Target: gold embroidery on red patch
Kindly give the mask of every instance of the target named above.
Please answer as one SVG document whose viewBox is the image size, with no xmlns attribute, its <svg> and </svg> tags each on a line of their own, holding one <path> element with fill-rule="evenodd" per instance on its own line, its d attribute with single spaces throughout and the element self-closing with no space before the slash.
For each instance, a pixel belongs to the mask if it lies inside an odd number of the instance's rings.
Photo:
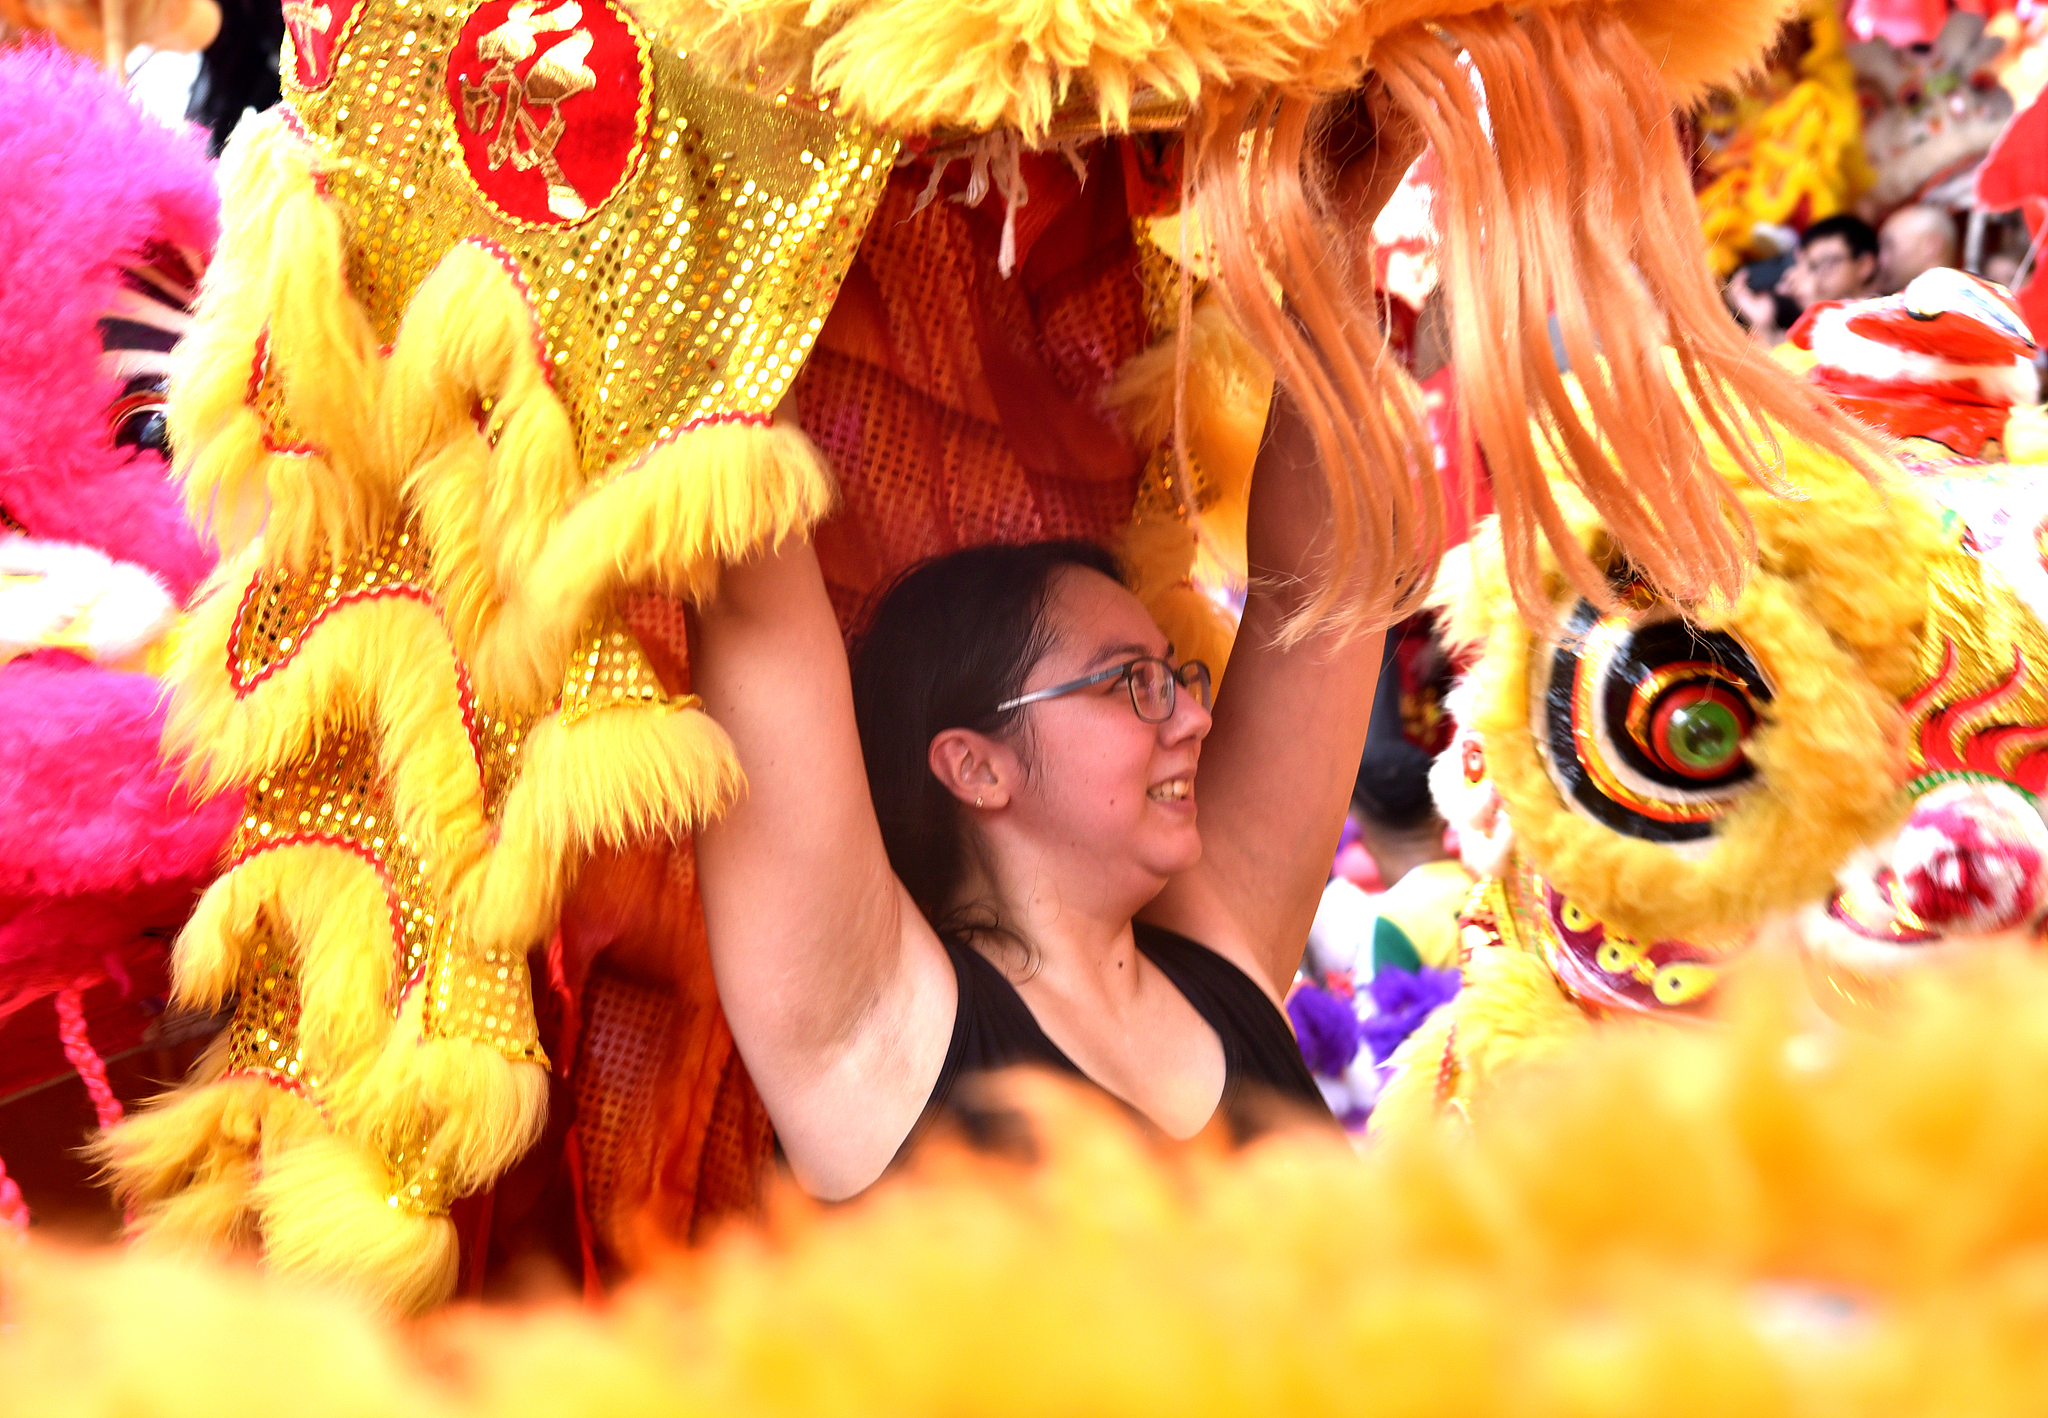
<svg viewBox="0 0 2048 1418">
<path fill-rule="evenodd" d="M 604 205 L 632 176 L 643 150 L 652 81 L 645 41 L 624 13 L 604 0 L 485 0 L 463 25 L 446 65 L 445 94 L 454 111 L 466 171 L 487 203 L 504 218 L 529 226 L 573 226 Z"/>
<path fill-rule="evenodd" d="M 286 85 L 309 93 L 324 88 L 334 77 L 335 58 L 344 45 L 365 0 L 284 0 L 283 12 L 287 33 L 280 71 Z"/>
</svg>

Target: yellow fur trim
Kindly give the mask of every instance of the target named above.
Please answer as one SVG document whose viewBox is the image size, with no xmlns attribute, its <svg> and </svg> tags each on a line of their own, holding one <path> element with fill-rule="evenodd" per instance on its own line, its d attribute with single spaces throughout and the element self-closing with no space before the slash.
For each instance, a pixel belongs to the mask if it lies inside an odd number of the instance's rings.
<svg viewBox="0 0 2048 1418">
<path fill-rule="evenodd" d="M 412 596 L 385 596 L 345 603 L 327 615 L 289 660 L 246 692 L 238 695 L 229 677 L 225 644 L 244 590 L 225 581 L 196 612 L 197 624 L 180 660 L 164 734 L 167 748 L 184 756 L 188 773 L 205 793 L 228 790 L 309 753 L 340 729 L 357 725 L 375 735 L 379 768 L 401 828 L 419 842 L 444 891 L 474 862 L 484 846 L 483 804 L 474 748 L 463 726 L 463 710 L 452 647 L 435 610 Z M 240 563 L 245 566 L 266 554 L 261 543 Z"/>
<path fill-rule="evenodd" d="M 362 857 L 324 845 L 300 844 L 264 850 L 232 868 L 209 887 L 177 941 L 173 958 L 174 997 L 187 1007 L 213 1008 L 239 990 L 249 963 L 247 949 L 264 917 L 281 929 L 296 948 L 301 996 L 299 1031 L 313 1075 L 326 1076 L 334 1067 L 375 1047 L 392 1026 L 386 1002 L 395 984 L 390 899 L 381 874 Z"/>
<path fill-rule="evenodd" d="M 1392 1071 L 1374 1103 L 1369 1125 L 1369 1137 L 1378 1140 L 1432 1129 L 1442 1121 L 1444 1100 L 1439 1100 L 1439 1080 L 1446 1048 L 1450 1046 L 1455 1000 L 1428 1015 L 1410 1036 L 1399 1045 L 1387 1061 Z"/>
<path fill-rule="evenodd" d="M 1183 511 L 1167 491 L 1149 485 L 1142 491 L 1118 552 L 1131 588 L 1183 658 L 1203 658 L 1220 682 L 1236 632 L 1227 614 L 1191 583 L 1191 574 L 1204 547 L 1233 575 L 1244 577 L 1246 502 L 1272 390 L 1272 371 L 1237 330 L 1219 301 L 1205 300 L 1194 306 L 1183 402 L 1188 453 L 1201 472 L 1201 507 Z M 1104 398 L 1137 443 L 1171 449 L 1175 423 L 1179 337 L 1172 332 L 1122 366 Z"/>
<path fill-rule="evenodd" d="M 1015 128 L 1033 143 L 1048 135 L 1070 95 L 1076 96 L 1090 126 L 1111 132 L 1129 127 L 1136 96 L 1189 105 L 1218 90 L 1251 85 L 1334 93 L 1352 86 L 1369 62 L 1373 39 L 1408 23 L 1448 18 L 1478 7 L 1455 0 L 1091 0 L 1053 7 L 1010 0 L 846 0 L 826 5 L 797 0 L 651 0 L 635 11 L 659 33 L 717 71 L 739 74 L 761 66 L 836 98 L 842 112 L 896 131 Z M 1661 68 L 1675 99 L 1685 101 L 1752 66 L 1796 0 L 1685 1 L 1635 0 L 1616 7 Z"/>
<path fill-rule="evenodd" d="M 333 1132 L 313 1132 L 282 1146 L 265 1149 L 262 1174 L 254 1189 L 254 1201 L 262 1213 L 265 1263 L 282 1273 L 314 1280 L 361 1297 L 380 1308 L 401 1313 L 422 1310 L 446 1298 L 455 1285 L 459 1258 L 454 1225 L 444 1216 L 426 1216 L 390 1202 L 392 1179 L 384 1164 L 364 1148 Z"/>
<path fill-rule="evenodd" d="M 1078 1413 L 1596 1415 L 2028 1413 L 2040 1406 L 2042 1341 L 2041 1178 L 2048 1114 L 2034 1081 L 2048 1071 L 2048 980 L 2039 961 L 1994 958 L 1962 980 L 1924 979 L 1881 1030 L 1815 1031 L 1796 978 L 1743 982 L 1722 1029 L 1604 1032 L 1473 1108 L 1469 1132 L 1396 1135 L 1359 1158 L 1322 1137 L 1277 1137 L 1245 1152 L 1151 1146 L 1112 1105 L 1027 1090 L 1020 1097 L 1042 1120 L 1044 1166 L 929 1154 L 855 1206 L 820 1208 L 785 1195 L 766 1234 L 742 1234 L 637 1282 L 601 1311 L 565 1303 L 473 1311 L 397 1326 L 297 1284 L 134 1253 L 81 1253 L 36 1242 L 0 1249 L 8 1321 L 0 1336 L 10 1418 L 181 1418 L 259 1410 L 301 1393 L 315 1412 L 491 1418 L 558 1412 L 624 1418 Z"/>
<path fill-rule="evenodd" d="M 465 1195 L 492 1180 L 534 1144 L 546 1120 L 548 1072 L 535 1064 L 510 1061 L 490 1044 L 431 1034 L 422 1022 L 431 978 L 408 994 L 377 1052 L 321 1087 L 328 1115 L 340 1133 L 360 1140 L 398 1163 L 411 1177 L 426 1173 L 430 1188 L 420 1209 L 443 1210 L 449 1198 Z"/>
<path fill-rule="evenodd" d="M 1460 993 L 1426 1020 L 1390 1059 L 1395 1071 L 1374 1107 L 1371 1128 L 1376 1139 L 1436 1124 L 1447 1104 L 1467 1105 L 1506 1069 L 1555 1057 L 1592 1034 L 1593 1023 L 1561 990 L 1542 957 L 1532 950 L 1502 945 L 1475 949 L 1463 966 Z M 1447 1078 L 1445 1070 L 1446 1051 L 1452 1063 Z"/>
<path fill-rule="evenodd" d="M 699 426 L 652 450 L 584 496 L 564 514 L 518 587 L 518 599 L 508 604 L 469 662 L 481 693 L 494 692 L 510 703 L 533 692 L 553 693 L 573 641 L 611 595 L 628 587 L 658 589 L 700 600 L 714 592 L 718 566 L 807 531 L 832 509 L 837 489 L 816 449 L 795 425 L 762 426 L 737 422 Z"/>
<path fill-rule="evenodd" d="M 1196 303 L 1188 342 L 1186 386 L 1183 401 L 1188 452 L 1202 473 L 1204 499 L 1198 523 L 1200 538 L 1230 571 L 1241 578 L 1245 573 L 1245 521 L 1251 477 L 1263 436 L 1274 383 L 1271 367 L 1241 334 L 1220 302 L 1207 297 Z M 1178 335 L 1172 332 L 1121 366 L 1104 400 L 1141 447 L 1168 443 L 1174 435 Z"/>
<path fill-rule="evenodd" d="M 255 1238 L 257 1221 L 251 1190 L 258 1174 L 260 1150 L 325 1127 L 316 1110 L 302 1099 L 253 1076 L 222 1077 L 228 1040 L 222 1035 L 187 1082 L 146 1109 L 132 1112 L 95 1142 L 93 1152 L 118 1198 L 130 1208 L 129 1232 L 138 1242 L 169 1247 L 210 1249 L 243 1244 Z"/>
<path fill-rule="evenodd" d="M 446 254 L 417 292 L 394 346 L 378 419 L 383 459 L 405 470 L 405 492 L 433 554 L 438 592 L 451 634 L 483 701 L 513 713 L 537 713 L 559 690 L 563 661 L 609 597 L 626 586 L 660 589 L 702 600 L 716 584 L 717 566 L 807 530 L 831 511 L 836 491 L 820 455 L 796 427 L 717 421 L 681 431 L 586 488 L 568 417 L 540 362 L 531 311 L 518 285 L 490 252 L 465 242 Z M 477 408 L 487 407 L 488 439 L 475 422 Z"/>
<path fill-rule="evenodd" d="M 210 524 L 224 554 L 236 553 L 261 529 L 278 564 L 302 568 L 323 552 L 339 552 L 361 543 L 390 511 L 392 489 L 374 477 L 363 415 L 374 401 L 382 364 L 373 330 L 348 290 L 344 236 L 339 215 L 318 192 L 310 153 L 277 114 L 243 125 L 222 159 L 223 206 L 239 218 L 227 225 L 201 294 L 170 401 L 170 417 L 189 509 L 200 525 Z M 251 400 L 259 342 L 267 346 L 270 374 L 289 398 L 294 432 L 317 451 L 276 453 L 265 450 L 266 422 Z"/>
<path fill-rule="evenodd" d="M 625 846 L 652 840 L 675 840 L 714 819 L 742 790 L 743 776 L 725 730 L 701 710 L 615 706 L 566 725 L 553 715 L 533 728 L 522 747 L 523 767 L 500 812 L 498 842 L 474 882 L 474 895 L 459 902 L 476 940 L 488 948 L 521 947 L 543 934 L 560 909 L 560 896 L 591 850 L 601 844 Z"/>
<path fill-rule="evenodd" d="M 1541 956 L 1530 950 L 1507 947 L 1485 947 L 1474 950 L 1466 962 L 1460 991 L 1449 1007 L 1458 1032 L 1456 1048 L 1460 1071 L 1459 1094 L 1471 1095 L 1503 1065 L 1554 1056 L 1566 1046 L 1587 1037 L 1593 1027 L 1585 1014 L 1563 994 Z"/>
</svg>

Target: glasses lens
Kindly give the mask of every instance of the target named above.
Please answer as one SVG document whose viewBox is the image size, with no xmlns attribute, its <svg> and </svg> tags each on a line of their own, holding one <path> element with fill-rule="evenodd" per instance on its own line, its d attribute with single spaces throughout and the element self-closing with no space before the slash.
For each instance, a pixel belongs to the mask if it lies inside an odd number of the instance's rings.
<svg viewBox="0 0 2048 1418">
<path fill-rule="evenodd" d="M 1172 673 L 1162 660 L 1148 659 L 1133 662 L 1130 668 L 1129 680 L 1134 708 L 1141 720 L 1150 723 L 1160 723 L 1171 717 L 1174 705 L 1175 683 Z"/>
<path fill-rule="evenodd" d="M 1179 682 L 1191 692 L 1205 711 L 1212 708 L 1212 682 L 1209 668 L 1204 662 L 1193 660 L 1185 663 L 1178 672 Z"/>
</svg>

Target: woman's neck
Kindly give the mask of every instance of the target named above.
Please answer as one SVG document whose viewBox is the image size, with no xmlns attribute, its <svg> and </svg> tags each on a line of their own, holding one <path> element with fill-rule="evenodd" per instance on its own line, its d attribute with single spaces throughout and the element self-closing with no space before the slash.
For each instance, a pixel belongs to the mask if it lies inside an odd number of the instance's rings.
<svg viewBox="0 0 2048 1418">
<path fill-rule="evenodd" d="M 1132 918 L 1145 899 L 1126 902 L 1097 899 L 1096 892 L 1081 892 L 1062 885 L 1063 874 L 1038 861 L 1027 869 L 1004 870 L 997 863 L 974 863 L 955 898 L 957 914 L 971 921 L 992 919 L 999 931 L 990 942 L 989 956 L 1020 986 L 1113 1009 L 1136 990 L 1138 973 Z M 1005 937 L 1022 943 L 1031 961 L 1020 970 L 1015 951 L 1001 948 Z"/>
</svg>

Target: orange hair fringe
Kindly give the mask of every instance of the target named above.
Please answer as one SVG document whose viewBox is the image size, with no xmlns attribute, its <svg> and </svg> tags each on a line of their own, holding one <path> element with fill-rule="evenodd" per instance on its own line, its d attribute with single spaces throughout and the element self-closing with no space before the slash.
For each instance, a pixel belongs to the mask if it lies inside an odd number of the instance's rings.
<svg viewBox="0 0 2048 1418">
<path fill-rule="evenodd" d="M 1577 593 L 1611 605 L 1607 576 L 1573 535 L 1550 482 L 1560 474 L 1592 505 L 1635 570 L 1681 606 L 1733 601 L 1755 558 L 1754 535 L 1742 506 L 1710 466 L 1706 436 L 1721 443 L 1748 479 L 1782 494 L 1779 435 L 1818 445 L 1879 477 L 1875 448 L 1853 423 L 1792 382 L 1733 326 L 1711 284 L 1690 187 L 1657 66 L 1622 20 L 1602 6 L 1513 13 L 1503 7 L 1387 33 L 1372 46 L 1371 67 L 1437 152 L 1443 175 L 1440 214 L 1460 418 L 1483 451 L 1502 518 L 1509 579 L 1523 616 L 1542 624 L 1552 612 L 1541 582 L 1544 543 Z M 1390 352 L 1370 298 L 1370 227 L 1347 232 L 1334 218 L 1316 132 L 1329 101 L 1273 89 L 1236 90 L 1208 106 L 1190 126 L 1189 181 L 1219 293 L 1308 423 L 1328 478 L 1334 543 L 1324 577 L 1288 628 L 1297 637 L 1320 625 L 1383 625 L 1417 606 L 1441 548 L 1443 500 L 1413 386 Z M 1559 372 L 1550 334 L 1554 316 L 1572 376 Z"/>
</svg>

